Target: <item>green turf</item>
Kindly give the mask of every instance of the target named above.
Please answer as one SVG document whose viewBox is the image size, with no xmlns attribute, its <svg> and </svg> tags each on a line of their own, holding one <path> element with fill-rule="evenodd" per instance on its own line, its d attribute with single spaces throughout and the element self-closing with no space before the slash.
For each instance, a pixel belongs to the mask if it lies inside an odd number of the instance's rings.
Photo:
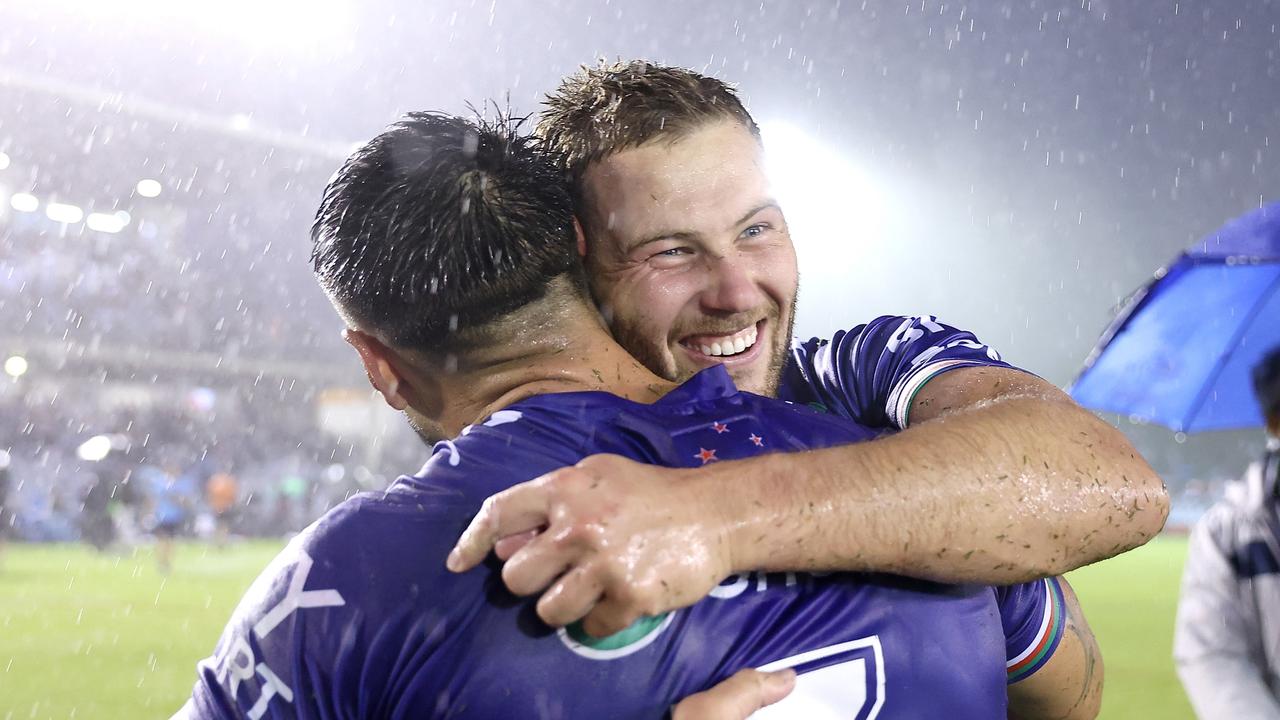
<svg viewBox="0 0 1280 720">
<path fill-rule="evenodd" d="M 23 720 L 81 718 L 168 718 L 190 693 L 196 660 L 209 655 L 231 610 L 254 577 L 279 550 L 280 542 L 238 545 L 223 552 L 197 544 L 180 545 L 171 575 L 160 576 L 149 547 L 114 555 L 100 555 L 77 545 L 10 545 L 0 566 L 0 720 Z"/>
<path fill-rule="evenodd" d="M 1102 649 L 1106 674 L 1102 718 L 1106 720 L 1126 720 L 1131 718 L 1192 719 L 1194 715 L 1175 674 L 1172 659 L 1172 632 L 1181 572 L 1187 549 L 1186 539 L 1179 537 L 1159 537 L 1143 547 L 1108 561 L 1079 570 L 1068 576 Z"/>
<path fill-rule="evenodd" d="M 166 578 L 157 573 L 151 551 L 145 548 L 119 556 L 100 556 L 77 545 L 11 545 L 0 567 L 0 720 L 26 720 L 80 718 L 164 718 L 179 707 L 192 688 L 195 662 L 210 652 L 225 621 L 243 591 L 281 546 L 276 541 L 240 545 L 223 552 L 197 544 L 181 545 L 173 573 Z M 1180 571 L 1186 549 L 1185 539 L 1161 538 L 1137 551 L 1070 575 L 1104 651 L 1106 670 L 1103 719 L 1193 717 L 1174 674 L 1170 657 L 1172 623 Z"/>
</svg>

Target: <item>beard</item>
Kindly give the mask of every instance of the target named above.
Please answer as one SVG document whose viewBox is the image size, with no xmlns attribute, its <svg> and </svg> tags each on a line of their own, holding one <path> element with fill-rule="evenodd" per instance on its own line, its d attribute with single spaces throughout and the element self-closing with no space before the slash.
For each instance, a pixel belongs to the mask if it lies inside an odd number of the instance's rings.
<svg viewBox="0 0 1280 720">
<path fill-rule="evenodd" d="M 773 345 L 762 394 L 768 397 L 777 397 L 781 382 L 782 376 L 791 353 L 797 302 L 797 296 L 793 296 L 789 306 L 785 322 L 777 322 Z"/>
<path fill-rule="evenodd" d="M 651 372 L 669 381 L 682 383 L 704 368 L 699 366 L 684 366 L 676 360 L 677 350 L 667 346 L 666 339 L 656 340 L 637 324 L 628 322 L 607 309 L 604 313 L 616 341 Z M 790 352 L 797 298 L 793 296 L 784 319 L 780 307 L 774 304 L 765 315 L 770 330 L 770 355 L 767 359 L 759 394 L 771 397 L 776 396 Z M 729 322 L 718 322 L 722 327 L 709 330 L 699 329 L 696 334 L 715 334 L 731 327 L 737 328 L 750 321 L 745 320 L 736 324 Z M 675 337 L 693 334 L 682 329 Z M 735 385 L 739 385 L 745 379 L 734 376 Z"/>
</svg>

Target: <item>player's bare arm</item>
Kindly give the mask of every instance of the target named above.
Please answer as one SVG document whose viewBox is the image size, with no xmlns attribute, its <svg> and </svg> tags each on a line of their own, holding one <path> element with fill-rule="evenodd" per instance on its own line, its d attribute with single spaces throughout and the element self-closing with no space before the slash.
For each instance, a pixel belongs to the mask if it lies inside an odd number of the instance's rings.
<svg viewBox="0 0 1280 720">
<path fill-rule="evenodd" d="M 551 624 L 565 624 L 586 615 L 587 630 L 600 635 L 621 629 L 638 617 L 695 603 L 727 575 L 745 570 L 882 571 L 945 582 L 1005 584 L 1061 573 L 1141 545 L 1161 530 L 1169 504 L 1162 482 L 1119 432 L 1080 408 L 1060 390 L 1029 374 L 1004 368 L 962 368 L 941 375 L 926 384 L 912 404 L 910 428 L 894 436 L 857 445 L 713 464 L 697 471 L 654 468 L 614 457 L 595 457 L 494 497 L 461 539 L 449 565 L 458 571 L 476 565 L 501 537 L 525 535 L 505 544 L 504 580 L 515 593 L 532 594 L 549 587 L 539 603 L 539 612 Z"/>
<path fill-rule="evenodd" d="M 1066 581 L 1059 578 L 1058 582 L 1063 592 L 1065 623 L 1063 636 L 1052 658 L 1038 672 L 1023 680 L 1009 686 L 1009 717 L 1014 720 L 1091 720 L 1099 714 L 1103 687 L 1104 671 L 1101 653 L 1074 593 Z"/>
</svg>

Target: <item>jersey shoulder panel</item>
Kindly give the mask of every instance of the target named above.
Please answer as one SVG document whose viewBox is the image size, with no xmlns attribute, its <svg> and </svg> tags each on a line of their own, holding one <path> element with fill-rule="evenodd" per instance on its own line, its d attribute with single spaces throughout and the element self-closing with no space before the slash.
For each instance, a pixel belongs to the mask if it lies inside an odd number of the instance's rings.
<svg viewBox="0 0 1280 720">
<path fill-rule="evenodd" d="M 938 322 L 934 316 L 880 316 L 847 332 L 839 331 L 829 340 L 815 338 L 794 344 L 782 388 L 782 397 L 806 403 L 818 403 L 833 412 L 871 427 L 901 429 L 906 427 L 910 405 L 916 394 L 929 380 L 944 372 L 970 366 L 1011 367 L 990 347 L 980 342 L 972 333 Z"/>
</svg>

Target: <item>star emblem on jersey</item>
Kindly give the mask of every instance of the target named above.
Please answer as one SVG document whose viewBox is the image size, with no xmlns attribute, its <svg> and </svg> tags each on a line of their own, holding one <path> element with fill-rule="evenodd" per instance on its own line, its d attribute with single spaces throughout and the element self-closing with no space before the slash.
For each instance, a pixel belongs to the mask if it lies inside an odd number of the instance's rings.
<svg viewBox="0 0 1280 720">
<path fill-rule="evenodd" d="M 714 431 L 718 434 L 722 434 L 728 431 L 728 423 L 715 422 L 712 427 Z"/>
<path fill-rule="evenodd" d="M 763 447 L 764 443 L 763 438 L 752 433 L 749 437 L 749 439 L 755 446 L 759 447 Z"/>
<path fill-rule="evenodd" d="M 713 449 L 709 450 L 704 448 L 700 448 L 700 452 L 693 456 L 701 460 L 703 465 L 717 461 L 716 450 Z"/>
</svg>

